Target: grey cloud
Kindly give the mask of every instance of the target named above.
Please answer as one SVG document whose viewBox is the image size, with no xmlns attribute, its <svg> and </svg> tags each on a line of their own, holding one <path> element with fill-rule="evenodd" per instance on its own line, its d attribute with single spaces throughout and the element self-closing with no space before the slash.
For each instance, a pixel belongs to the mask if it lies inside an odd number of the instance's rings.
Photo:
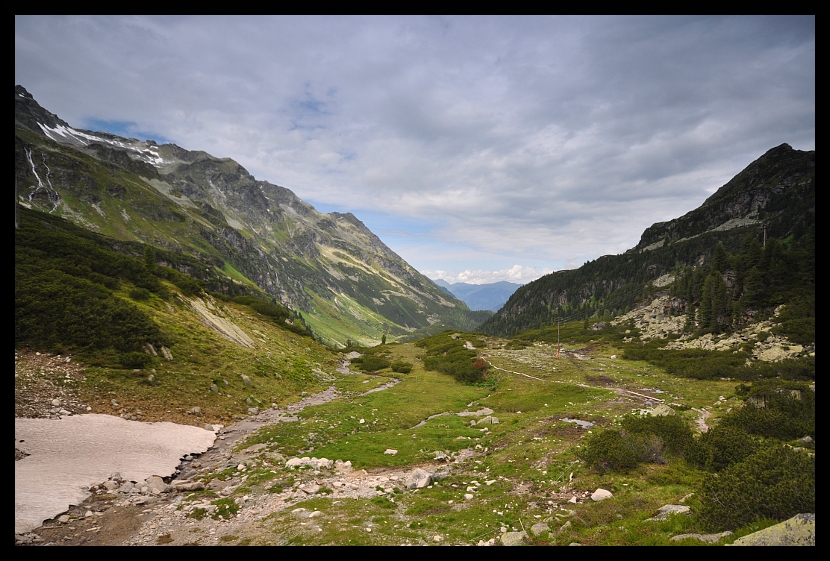
<svg viewBox="0 0 830 561">
<path fill-rule="evenodd" d="M 815 148 L 815 17 L 224 17 L 15 17 L 15 77 L 45 106 L 78 127 L 88 119 L 135 122 L 138 130 L 151 130 L 183 146 L 237 159 L 258 177 L 289 187 L 301 196 L 357 213 L 372 210 L 437 221 L 445 225 L 431 233 L 437 248 L 448 240 L 464 240 L 471 254 L 528 255 L 559 262 L 626 249 L 650 223 L 684 214 L 761 153 L 785 141 L 799 149 Z"/>
</svg>

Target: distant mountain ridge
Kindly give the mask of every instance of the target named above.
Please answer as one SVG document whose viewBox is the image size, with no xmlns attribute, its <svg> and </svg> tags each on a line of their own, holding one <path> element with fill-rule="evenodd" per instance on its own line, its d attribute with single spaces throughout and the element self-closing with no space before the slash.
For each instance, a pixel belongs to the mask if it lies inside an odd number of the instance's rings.
<svg viewBox="0 0 830 561">
<path fill-rule="evenodd" d="M 230 290 L 254 287 L 300 313 L 322 342 L 336 346 L 350 340 L 364 344 L 377 344 L 385 334 L 393 341 L 434 325 L 471 329 L 487 317 L 471 312 L 463 302 L 445 293 L 388 247 L 351 213 L 320 213 L 286 188 L 256 179 L 231 158 L 217 158 L 202 151 L 190 151 L 175 145 L 129 139 L 106 133 L 76 129 L 44 108 L 21 86 L 15 86 L 15 166 L 17 199 L 20 204 L 64 217 L 87 228 L 116 239 L 138 241 L 181 254 L 195 255 L 212 265 L 216 273 L 227 277 Z M 199 277 L 204 273 L 190 267 L 187 273 Z"/>
<path fill-rule="evenodd" d="M 448 293 L 465 302 L 471 310 L 488 310 L 496 312 L 504 305 L 512 294 L 523 285 L 506 281 L 485 284 L 449 283 L 441 279 L 432 281 Z"/>
</svg>

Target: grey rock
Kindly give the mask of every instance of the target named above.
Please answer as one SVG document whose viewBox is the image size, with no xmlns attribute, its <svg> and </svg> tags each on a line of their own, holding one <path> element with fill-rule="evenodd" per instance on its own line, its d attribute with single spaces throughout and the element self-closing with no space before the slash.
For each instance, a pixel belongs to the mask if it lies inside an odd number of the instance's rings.
<svg viewBox="0 0 830 561">
<path fill-rule="evenodd" d="M 537 536 L 541 536 L 545 532 L 550 532 L 550 529 L 548 525 L 541 522 L 539 522 L 530 527 L 530 531 L 533 535 Z"/>
<path fill-rule="evenodd" d="M 596 502 L 604 500 L 612 497 L 613 495 L 611 492 L 604 489 L 599 488 L 591 495 L 591 499 Z"/>
<path fill-rule="evenodd" d="M 653 517 L 646 519 L 646 521 L 659 521 L 667 519 L 670 515 L 679 514 L 690 515 L 690 507 L 683 505 L 666 505 L 658 509 L 658 514 Z"/>
<path fill-rule="evenodd" d="M 242 380 L 245 385 L 247 386 L 251 386 L 252 383 L 250 378 L 246 375 L 241 375 Z"/>
<path fill-rule="evenodd" d="M 679 541 L 685 539 L 694 539 L 710 543 L 714 543 L 725 537 L 733 534 L 730 530 L 715 534 L 698 534 L 694 533 L 677 535 L 670 538 L 671 541 Z"/>
<path fill-rule="evenodd" d="M 416 468 L 416 469 L 408 473 L 404 481 L 405 487 L 409 489 L 418 489 L 427 487 L 432 482 L 432 474 L 421 468 Z"/>
<path fill-rule="evenodd" d="M 738 539 L 730 545 L 743 546 L 815 546 L 815 513 L 801 513 L 783 522 Z"/>
<path fill-rule="evenodd" d="M 522 531 L 523 532 L 506 532 L 501 534 L 501 539 L 502 545 L 507 546 L 516 546 L 524 544 L 524 539 L 528 537 L 526 532 Z"/>
<path fill-rule="evenodd" d="M 186 492 L 203 490 L 206 488 L 202 482 L 193 482 L 177 480 L 172 482 L 171 483 L 171 487 L 175 490 L 181 492 Z"/>
<path fill-rule="evenodd" d="M 218 386 L 215 384 L 211 384 L 209 390 L 214 393 L 218 393 Z"/>
<path fill-rule="evenodd" d="M 204 424 L 203 427 L 204 429 L 212 432 L 214 431 L 214 427 L 212 425 L 208 424 Z"/>
</svg>

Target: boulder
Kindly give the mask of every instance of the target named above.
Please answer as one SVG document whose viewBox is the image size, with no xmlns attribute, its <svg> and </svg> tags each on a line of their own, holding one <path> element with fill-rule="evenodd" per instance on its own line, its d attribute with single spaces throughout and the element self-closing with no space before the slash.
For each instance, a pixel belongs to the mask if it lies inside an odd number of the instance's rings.
<svg viewBox="0 0 830 561">
<path fill-rule="evenodd" d="M 672 408 L 667 405 L 663 404 L 659 404 L 649 411 L 649 414 L 653 416 L 662 416 L 675 415 L 676 413 Z"/>
<path fill-rule="evenodd" d="M 665 505 L 658 509 L 658 514 L 653 517 L 646 519 L 646 521 L 657 521 L 666 520 L 670 515 L 679 514 L 690 515 L 690 507 L 683 505 Z"/>
<path fill-rule="evenodd" d="M 741 546 L 788 546 L 792 545 L 815 546 L 815 513 L 804 513 L 795 516 L 783 522 L 738 539 L 730 545 Z"/>
<path fill-rule="evenodd" d="M 611 492 L 604 489 L 599 488 L 591 495 L 591 499 L 596 502 L 604 500 L 613 496 Z"/>
<path fill-rule="evenodd" d="M 546 523 L 539 522 L 530 527 L 530 532 L 535 536 L 541 536 L 545 532 L 550 532 L 550 529 Z"/>
<path fill-rule="evenodd" d="M 432 474 L 421 468 L 416 468 L 416 469 L 408 473 L 404 481 L 405 487 L 409 489 L 418 489 L 427 487 L 432 482 Z"/>
<path fill-rule="evenodd" d="M 523 532 L 506 532 L 501 534 L 501 539 L 502 545 L 507 546 L 516 546 L 524 544 L 524 539 L 528 537 L 526 532 L 522 531 Z"/>
</svg>

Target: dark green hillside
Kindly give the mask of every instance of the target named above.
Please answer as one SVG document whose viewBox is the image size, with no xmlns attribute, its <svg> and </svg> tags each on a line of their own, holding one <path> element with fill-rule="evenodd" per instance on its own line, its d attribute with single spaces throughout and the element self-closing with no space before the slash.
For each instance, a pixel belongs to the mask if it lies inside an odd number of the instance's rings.
<svg viewBox="0 0 830 561">
<path fill-rule="evenodd" d="M 146 343 L 156 346 L 171 346 L 174 342 L 164 329 L 131 302 L 155 297 L 169 301 L 172 289 L 189 296 L 200 294 L 205 290 L 236 292 L 246 290 L 216 272 L 211 264 L 186 256 L 132 242 L 120 242 L 83 229 L 52 215 L 20 208 L 20 228 L 15 230 L 15 346 L 29 346 L 46 351 L 75 353 L 97 362 L 112 360 L 129 360 L 128 353 L 142 353 Z M 281 307 L 248 297 L 256 312 L 276 317 L 278 326 L 294 330 L 294 325 L 284 322 L 291 314 Z M 198 274 L 195 278 L 176 269 Z M 261 299 L 265 295 L 255 290 Z"/>
<path fill-rule="evenodd" d="M 775 305 L 791 302 L 790 314 L 798 307 L 815 308 L 809 287 L 814 286 L 815 152 L 797 151 L 785 144 L 767 152 L 714 194 L 699 208 L 675 220 L 656 224 L 645 231 L 638 246 L 620 255 L 603 256 L 575 270 L 552 273 L 518 289 L 501 310 L 480 327 L 487 334 L 511 336 L 522 331 L 556 323 L 592 317 L 613 316 L 629 310 L 653 291 L 649 283 L 668 273 L 681 275 L 681 282 L 694 285 L 692 292 L 675 289 L 675 295 L 692 302 L 695 310 L 703 304 L 702 327 L 712 329 L 711 308 L 713 290 L 719 290 L 716 324 L 723 326 L 735 312 L 738 325 L 742 317 L 768 314 Z M 701 300 L 706 279 L 714 269 L 720 266 L 723 285 L 729 285 L 729 298 L 714 278 L 709 281 L 707 297 Z M 718 245 L 724 251 L 716 256 Z M 766 240 L 767 249 L 759 253 Z M 731 306 L 741 303 L 737 311 Z"/>
</svg>

